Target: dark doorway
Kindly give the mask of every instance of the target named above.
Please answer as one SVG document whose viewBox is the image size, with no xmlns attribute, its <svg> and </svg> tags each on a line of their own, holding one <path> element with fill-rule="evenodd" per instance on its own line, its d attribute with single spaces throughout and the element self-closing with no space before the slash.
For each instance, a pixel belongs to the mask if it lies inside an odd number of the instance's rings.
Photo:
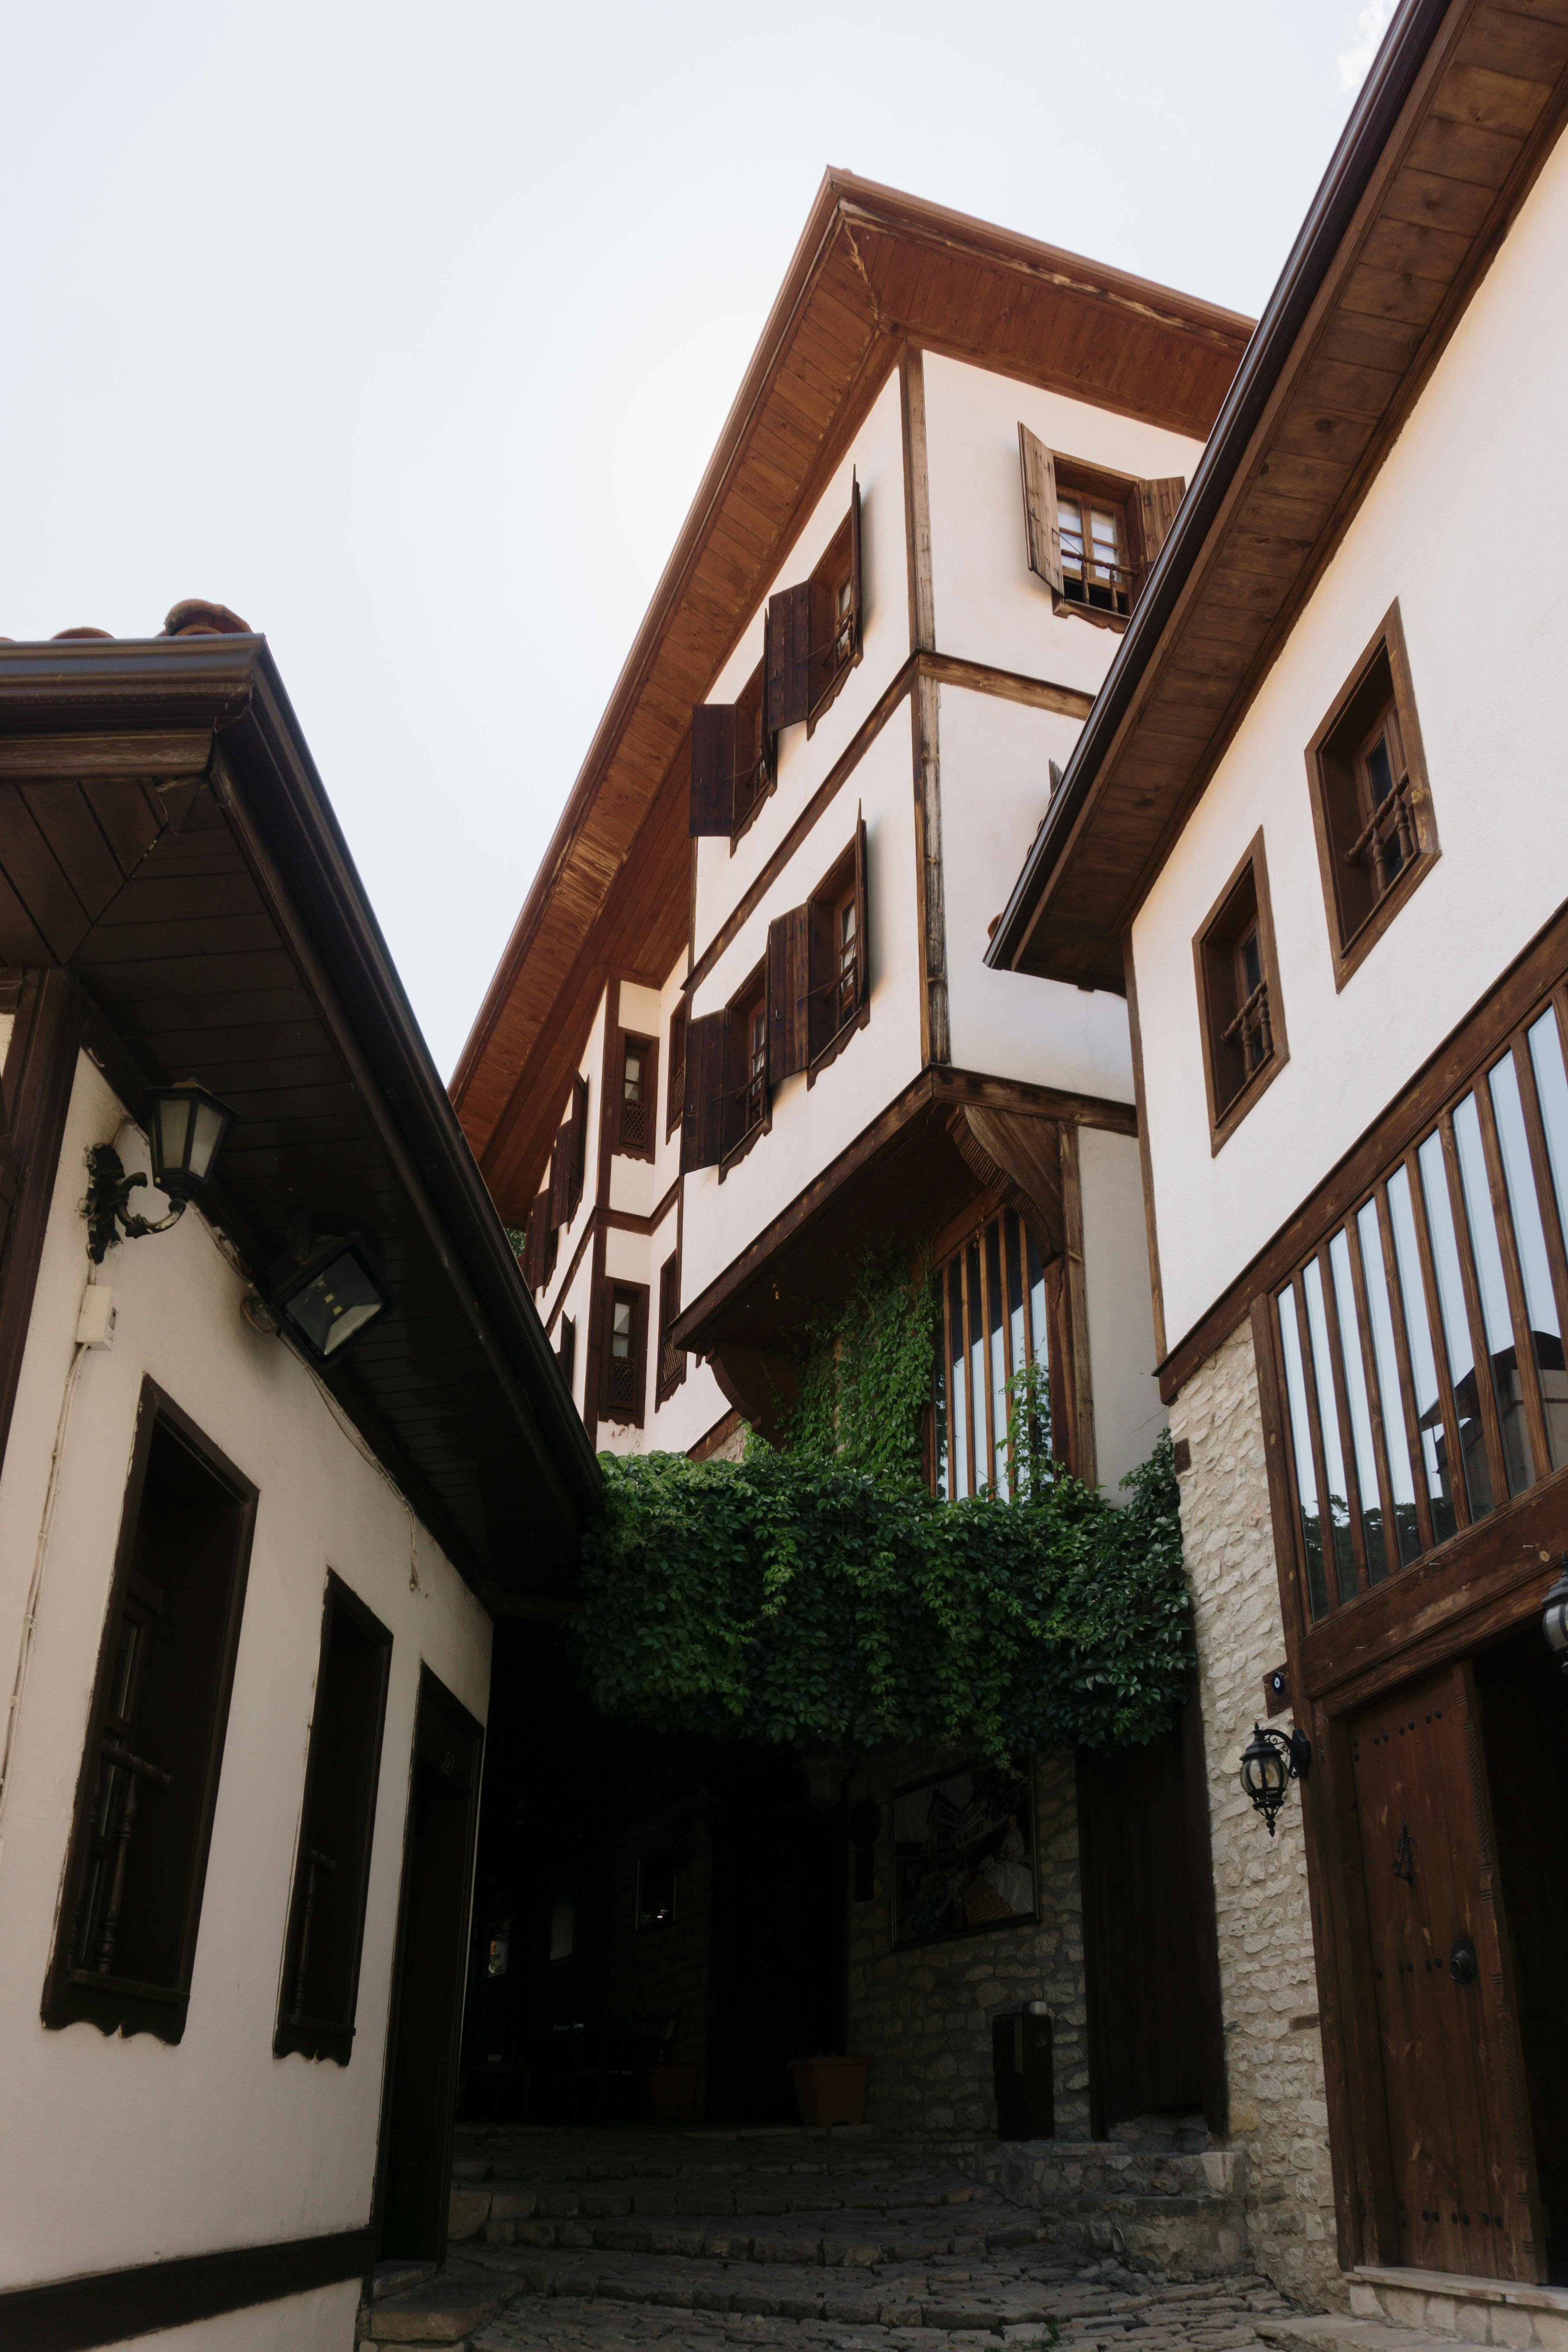
<svg viewBox="0 0 1568 2352">
<path fill-rule="evenodd" d="M 1159 1740 L 1105 1756 L 1080 1749 L 1077 1765 L 1092 2134 L 1104 2138 L 1120 2121 L 1153 2113 L 1204 2111 L 1211 2129 L 1224 2131 L 1226 2121 L 1217 1955 L 1201 1733 L 1195 1705 L 1186 1704 L 1178 1728 Z"/>
<path fill-rule="evenodd" d="M 379 2259 L 445 2259 L 449 2174 L 482 1737 L 479 1727 L 426 1667 L 420 1679 L 383 2117 Z"/>
<path fill-rule="evenodd" d="M 1507 1919 L 1496 1898 L 1493 1824 L 1475 1672 L 1467 1660 L 1399 1689 L 1351 1719 L 1350 1739 L 1394 2208 L 1395 2262 L 1441 2273 L 1533 2281 L 1545 2276 L 1545 2259 L 1521 2074 L 1520 2038 Z M 1500 1748 L 1509 1676 L 1500 1669 L 1493 1716 Z M 1528 1853 L 1533 1834 L 1515 1820 L 1516 1843 Z"/>
<path fill-rule="evenodd" d="M 847 2004 L 846 1838 L 842 1806 L 816 1809 L 808 1802 L 798 1769 L 787 1756 L 760 1761 L 716 1792 L 713 1808 L 712 1968 L 708 2107 L 711 2119 L 752 2123 L 795 2121 L 797 2114 L 790 2060 L 843 2051 Z"/>
<path fill-rule="evenodd" d="M 1541 2197 L 1550 2280 L 1568 2284 L 1568 2005 L 1563 1999 L 1568 1979 L 1568 1683 L 1531 1621 L 1527 1629 L 1476 1661 L 1500 1884 L 1512 1956 L 1520 2040 Z"/>
</svg>

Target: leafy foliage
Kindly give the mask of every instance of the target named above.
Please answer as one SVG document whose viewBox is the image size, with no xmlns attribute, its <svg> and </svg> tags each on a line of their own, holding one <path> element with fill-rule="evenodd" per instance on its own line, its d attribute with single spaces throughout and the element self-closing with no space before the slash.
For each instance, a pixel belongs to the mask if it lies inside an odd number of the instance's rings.
<svg viewBox="0 0 1568 2352">
<path fill-rule="evenodd" d="M 838 1314 L 814 1332 L 800 1368 L 799 1394 L 788 1433 L 789 1451 L 799 1458 L 862 1471 L 875 1478 L 916 1479 L 921 1472 L 920 1417 L 930 1398 L 938 1301 L 928 1259 L 910 1268 L 898 1258 L 869 1254 L 864 1260 Z"/>
<path fill-rule="evenodd" d="M 846 1415 L 842 1386 L 836 1423 L 800 1415 L 807 1440 L 784 1454 L 753 1443 L 743 1464 L 694 1463 L 683 1455 L 602 1456 L 607 1508 L 586 1539 L 577 1651 L 585 1683 L 600 1709 L 673 1730 L 854 1748 L 928 1738 L 973 1746 L 993 1759 L 1079 1743 L 1106 1750 L 1153 1738 L 1168 1728 L 1188 1670 L 1189 1635 L 1174 1476 L 1168 1437 L 1126 1482 L 1131 1500 L 1119 1509 L 1058 1470 L 1044 1475 L 1037 1448 L 1010 1502 L 994 1493 L 952 1504 L 933 1499 L 910 1473 L 910 1454 L 894 1449 L 892 1475 L 824 1458 L 812 1430 L 867 1430 L 875 1393 L 864 1387 Z"/>
</svg>

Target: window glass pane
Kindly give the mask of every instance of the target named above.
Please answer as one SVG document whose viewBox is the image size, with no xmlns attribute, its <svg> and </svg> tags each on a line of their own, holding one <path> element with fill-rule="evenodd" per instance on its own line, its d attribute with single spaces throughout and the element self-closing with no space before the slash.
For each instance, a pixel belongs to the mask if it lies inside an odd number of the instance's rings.
<svg viewBox="0 0 1568 2352">
<path fill-rule="evenodd" d="M 948 1365 L 945 1330 L 941 1320 L 939 1301 L 939 1317 L 933 1390 L 933 1489 L 940 1499 L 951 1499 L 947 1383 Z"/>
<path fill-rule="evenodd" d="M 1326 1497 L 1339 1598 L 1342 1602 L 1356 1597 L 1355 1555 L 1351 1542 L 1347 1477 L 1343 1459 L 1320 1267 L 1315 1258 L 1303 1271 L 1302 1286 L 1305 1297 L 1321 1433 L 1329 1493 Z"/>
<path fill-rule="evenodd" d="M 1485 1452 L 1476 1365 L 1464 1298 L 1459 1258 L 1439 1134 L 1433 1134 L 1420 1149 L 1418 1158 L 1447 1356 L 1459 1425 L 1459 1448 L 1471 1515 L 1476 1519 L 1491 1511 L 1495 1501 Z"/>
<path fill-rule="evenodd" d="M 1433 1340 L 1429 1326 L 1415 1223 L 1415 1208 L 1405 1169 L 1400 1167 L 1390 1179 L 1387 1189 L 1391 1223 L 1415 1396 L 1416 1413 L 1436 1542 L 1441 1543 L 1454 1533 L 1458 1523 L 1451 1494 L 1447 1439 L 1443 1422 Z"/>
<path fill-rule="evenodd" d="M 1530 1052 L 1547 1144 L 1560 1225 L 1568 1234 L 1568 1078 L 1555 1013 L 1550 1009 L 1529 1031 Z"/>
<path fill-rule="evenodd" d="M 1376 1459 L 1347 1230 L 1342 1229 L 1330 1243 L 1329 1255 L 1342 1348 L 1342 1363 L 1352 1433 L 1369 1582 L 1377 1583 L 1387 1575 L 1388 1566 Z"/>
<path fill-rule="evenodd" d="M 1489 1086 L 1531 1330 L 1531 1342 L 1542 1390 L 1552 1468 L 1560 1467 L 1568 1458 L 1568 1381 L 1564 1370 L 1564 1354 L 1552 1278 L 1541 1204 L 1537 1195 L 1516 1066 L 1511 1054 L 1491 1070 Z"/>
<path fill-rule="evenodd" d="M 1033 1234 L 1025 1226 L 1030 1327 L 1034 1360 L 1040 1369 L 1048 1374 L 1049 1359 L 1046 1291 L 1043 1268 Z"/>
<path fill-rule="evenodd" d="M 956 1499 L 970 1492 L 966 1444 L 967 1402 L 963 1287 L 960 1260 L 956 1257 L 950 1264 L 948 1276 L 951 1358 L 949 1370 L 950 1436 L 952 1461 L 952 1495 Z"/>
<path fill-rule="evenodd" d="M 1415 1492 L 1405 1433 L 1405 1422 L 1391 1307 L 1382 1246 L 1376 1201 L 1367 1202 L 1358 1214 L 1357 1223 L 1394 1504 L 1399 1559 L 1407 1564 L 1420 1555 L 1421 1540 L 1415 1507 Z"/>
<path fill-rule="evenodd" d="M 1279 1294 L 1277 1303 L 1282 1345 L 1310 1602 L 1314 1620 L 1324 1616 L 1329 1609 L 1315 1471 L 1312 1454 L 1302 1354 L 1294 1292 L 1289 1288 Z"/>
<path fill-rule="evenodd" d="M 1380 736 L 1367 756 L 1367 772 L 1374 806 L 1382 804 L 1393 788 L 1393 779 L 1388 751 L 1384 739 Z"/>
<path fill-rule="evenodd" d="M 1500 1426 L 1510 1493 L 1517 1494 L 1531 1483 L 1532 1474 L 1521 1375 L 1476 1099 L 1469 1094 L 1456 1108 L 1453 1123 L 1462 1192 L 1480 1298 L 1489 1370 Z"/>
<path fill-rule="evenodd" d="M 1014 1374 L 1024 1369 L 1027 1361 L 1024 1304 L 1024 1248 L 1022 1223 L 1016 1212 L 1008 1208 L 1003 1215 L 1009 1328 L 1009 1360 Z"/>
</svg>

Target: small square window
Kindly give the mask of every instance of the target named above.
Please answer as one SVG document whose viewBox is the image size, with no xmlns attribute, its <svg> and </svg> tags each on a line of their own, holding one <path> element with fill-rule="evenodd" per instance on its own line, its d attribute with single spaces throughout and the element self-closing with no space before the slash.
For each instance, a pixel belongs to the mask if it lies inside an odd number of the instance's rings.
<svg viewBox="0 0 1568 2352">
<path fill-rule="evenodd" d="M 1194 942 L 1212 1150 L 1217 1150 L 1281 1066 L 1289 1055 L 1276 966 L 1262 832 L 1258 833 Z"/>
<path fill-rule="evenodd" d="M 1394 604 L 1307 750 L 1307 765 L 1337 985 L 1342 989 L 1439 855 L 1398 605 Z"/>
<path fill-rule="evenodd" d="M 1058 480 L 1058 515 L 1064 599 L 1090 610 L 1123 619 L 1130 615 L 1136 587 L 1136 574 L 1129 560 L 1129 537 L 1124 506 L 1119 501 L 1062 485 Z"/>
</svg>

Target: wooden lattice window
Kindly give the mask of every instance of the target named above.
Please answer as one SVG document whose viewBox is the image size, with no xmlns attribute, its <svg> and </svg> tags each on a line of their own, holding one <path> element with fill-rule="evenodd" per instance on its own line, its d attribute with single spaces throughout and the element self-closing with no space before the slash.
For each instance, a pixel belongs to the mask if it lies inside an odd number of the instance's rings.
<svg viewBox="0 0 1568 2352">
<path fill-rule="evenodd" d="M 647 1374 L 647 1286 L 612 1280 L 605 1285 L 601 1347 L 601 1417 L 640 1427 L 644 1420 Z"/>
<path fill-rule="evenodd" d="M 1342 988 L 1436 858 L 1438 847 L 1398 605 L 1394 605 L 1308 748 L 1307 763 L 1325 899 L 1335 958 L 1336 984 Z"/>
<path fill-rule="evenodd" d="M 184 2031 L 246 1584 L 258 1492 L 152 1381 L 143 1382 L 132 1467 L 83 1754 L 59 1924 L 43 2012 L 50 2027 L 87 2018 L 107 2031 L 146 2032 L 176 2042 Z"/>
<path fill-rule="evenodd" d="M 352 2054 L 392 1639 L 392 1634 L 336 1575 L 329 1571 L 294 1886 L 288 1926 L 274 2052 L 349 2063 Z"/>
<path fill-rule="evenodd" d="M 680 1311 L 679 1257 L 677 1252 L 666 1259 L 659 1275 L 658 1332 L 659 1352 L 657 1394 L 660 1402 L 683 1381 L 686 1370 L 686 1351 L 674 1346 L 669 1335 Z"/>
<path fill-rule="evenodd" d="M 1262 832 L 1258 833 L 1229 879 L 1194 944 L 1212 1149 L 1218 1150 L 1289 1055 L 1277 969 Z"/>
<path fill-rule="evenodd" d="M 620 1082 L 617 1107 L 616 1150 L 622 1154 L 652 1160 L 657 1143 L 657 1042 L 643 1036 L 622 1032 L 620 1043 Z"/>
<path fill-rule="evenodd" d="M 1426 1133 L 1397 1158 L 1273 1295 L 1267 1342 L 1275 1350 L 1308 1613 L 1316 1620 L 1355 1600 L 1568 1464 L 1568 1064 L 1563 1045 L 1568 996 L 1559 988 L 1442 1109 Z"/>
<path fill-rule="evenodd" d="M 1010 1384 L 1018 1372 L 1034 1364 L 1049 1376 L 1053 1283 L 1026 1223 L 1011 1208 L 1002 1208 L 980 1223 L 944 1260 L 936 1272 L 940 1307 L 932 1398 L 931 1486 L 942 1499 L 958 1499 L 988 1488 L 1007 1493 Z M 1048 1444 L 1048 1431 L 1030 1433 L 1036 1445 Z"/>
</svg>

